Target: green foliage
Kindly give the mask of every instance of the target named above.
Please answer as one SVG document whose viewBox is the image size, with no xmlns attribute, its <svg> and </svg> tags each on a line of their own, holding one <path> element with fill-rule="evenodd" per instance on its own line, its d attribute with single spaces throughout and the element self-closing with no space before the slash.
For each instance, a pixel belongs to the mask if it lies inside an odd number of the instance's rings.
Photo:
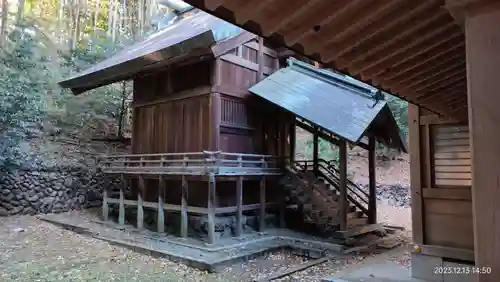
<svg viewBox="0 0 500 282">
<path fill-rule="evenodd" d="M 8 35 L 8 40 L 0 53 L 0 98 L 0 165 L 14 165 L 22 163 L 26 158 L 19 146 L 21 140 L 28 138 L 36 133 L 36 126 L 44 117 L 46 113 L 46 105 L 44 96 L 47 83 L 46 76 L 48 72 L 47 65 L 47 58 L 37 52 L 37 40 L 22 25 Z"/>
<path fill-rule="evenodd" d="M 0 166 L 9 165 L 21 165 L 33 162 L 33 156 L 25 146 L 27 141 L 32 137 L 42 137 L 45 132 L 39 129 L 46 129 L 41 125 L 50 124 L 56 127 L 63 135 L 94 135 L 97 129 L 106 134 L 115 133 L 116 129 L 117 119 L 120 110 L 123 87 L 121 83 L 100 88 L 83 95 L 75 97 L 67 90 L 62 90 L 56 83 L 74 72 L 82 70 L 113 54 L 124 45 L 114 44 L 108 40 L 96 36 L 91 44 L 79 44 L 75 50 L 68 52 L 40 30 L 35 21 L 22 21 L 9 33 L 7 41 L 0 52 L 0 115 Z M 131 93 L 131 86 L 126 86 L 126 93 Z"/>
<path fill-rule="evenodd" d="M 389 107 L 391 110 L 400 129 L 402 137 L 403 136 L 404 137 L 408 136 L 408 102 L 398 98 L 391 95 L 386 95 L 386 97 Z"/>
</svg>

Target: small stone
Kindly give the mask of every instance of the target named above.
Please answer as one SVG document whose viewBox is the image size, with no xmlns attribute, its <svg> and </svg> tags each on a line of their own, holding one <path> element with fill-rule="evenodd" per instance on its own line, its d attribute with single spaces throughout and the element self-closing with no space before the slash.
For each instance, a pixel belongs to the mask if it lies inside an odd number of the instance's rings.
<svg viewBox="0 0 500 282">
<path fill-rule="evenodd" d="M 5 188 L 1 190 L 1 194 L 6 195 L 10 194 L 12 192 L 8 189 Z"/>
<path fill-rule="evenodd" d="M 28 201 L 33 202 L 35 202 L 39 200 L 39 197 L 36 195 L 32 195 L 34 196 L 29 197 Z"/>
<path fill-rule="evenodd" d="M 0 208 L 0 216 L 8 216 L 9 214 L 9 212 L 5 209 L 1 207 Z"/>
<path fill-rule="evenodd" d="M 15 215 L 21 212 L 22 210 L 23 212 L 23 207 L 21 206 L 17 207 L 16 207 L 9 211 L 10 216 L 11 215 Z"/>
</svg>

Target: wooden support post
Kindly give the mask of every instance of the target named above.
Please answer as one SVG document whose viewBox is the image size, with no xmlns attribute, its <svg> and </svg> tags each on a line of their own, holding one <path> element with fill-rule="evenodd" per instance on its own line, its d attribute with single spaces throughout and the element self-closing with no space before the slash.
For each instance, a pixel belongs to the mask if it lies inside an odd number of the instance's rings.
<svg viewBox="0 0 500 282">
<path fill-rule="evenodd" d="M 242 234 L 242 221 L 243 213 L 242 215 L 243 195 L 243 178 L 242 176 L 238 176 L 236 186 L 236 202 L 237 206 L 236 223 L 236 236 L 241 236 Z M 242 157 L 238 155 L 238 166 L 241 167 L 242 165 Z"/>
<path fill-rule="evenodd" d="M 377 210 L 376 187 L 376 171 L 375 148 L 375 139 L 372 135 L 369 138 L 368 166 L 369 174 L 369 192 L 368 213 L 368 218 L 369 224 L 377 224 Z"/>
<path fill-rule="evenodd" d="M 258 79 L 261 80 L 264 78 L 264 55 L 263 48 L 264 50 L 263 38 L 261 37 L 259 37 L 258 41 L 259 45 L 258 56 Z"/>
<path fill-rule="evenodd" d="M 207 204 L 208 214 L 208 234 L 209 244 L 214 244 L 215 242 L 215 211 L 214 206 L 216 195 L 216 189 L 215 174 L 211 171 L 209 175 L 208 200 Z"/>
<path fill-rule="evenodd" d="M 185 175 L 182 175 L 181 184 L 181 228 L 180 233 L 182 238 L 187 238 L 188 234 L 188 215 L 187 211 L 188 201 L 188 186 L 187 179 Z M 187 167 L 187 163 L 188 157 L 184 157 L 184 161 L 183 165 Z"/>
<path fill-rule="evenodd" d="M 104 221 L 107 221 L 109 217 L 108 195 L 108 191 L 110 183 L 109 178 L 106 174 L 104 177 L 103 190 L 102 210 L 102 217 Z"/>
<path fill-rule="evenodd" d="M 139 175 L 138 178 L 138 182 L 139 186 L 138 193 L 137 198 L 138 196 L 137 209 L 137 228 L 143 228 L 144 218 L 143 200 L 143 196 L 145 191 L 145 184 L 143 175 Z M 141 156 L 140 161 L 141 161 L 139 165 L 142 166 L 145 164 L 143 163 L 144 159 L 143 156 L 142 158 Z"/>
<path fill-rule="evenodd" d="M 139 175 L 138 178 L 139 186 L 138 193 L 137 198 L 138 196 L 137 209 L 137 228 L 143 228 L 144 218 L 143 199 L 143 197 L 145 189 L 145 184 L 144 180 L 143 175 Z"/>
<path fill-rule="evenodd" d="M 420 110 L 418 106 L 409 103 L 408 106 L 409 133 L 410 173 L 411 195 L 412 219 L 412 230 L 413 242 L 417 244 L 424 244 L 423 202 L 422 193 L 422 181 L 421 145 L 421 141 Z"/>
<path fill-rule="evenodd" d="M 340 210 L 339 214 L 340 224 L 340 230 L 343 231 L 347 230 L 347 212 L 348 208 L 347 195 L 347 153 L 346 142 L 342 139 L 339 145 L 339 157 L 340 165 L 339 169 L 340 175 L 340 185 L 339 189 L 340 195 L 339 199 L 340 203 Z"/>
<path fill-rule="evenodd" d="M 164 200 L 165 192 L 165 180 L 162 174 L 159 177 L 158 203 L 157 212 L 157 232 L 162 233 L 165 231 L 165 219 L 164 208 L 165 198 Z"/>
<path fill-rule="evenodd" d="M 259 231 L 261 231 L 262 232 L 265 228 L 266 205 L 266 177 L 264 176 L 263 175 L 260 181 L 260 193 L 259 191 L 260 197 L 260 207 L 259 226 Z M 266 163 L 264 158 L 261 159 L 262 165 L 264 169 L 266 167 Z"/>
<path fill-rule="evenodd" d="M 319 158 L 319 141 L 318 128 L 316 127 L 314 127 L 313 138 L 313 170 L 314 174 L 316 174 L 318 170 Z"/>
<path fill-rule="evenodd" d="M 296 132 L 295 117 L 293 117 L 293 120 L 290 125 L 290 162 L 293 163 L 295 159 L 296 138 Z"/>
<path fill-rule="evenodd" d="M 120 186 L 120 190 L 119 209 L 119 218 L 118 222 L 120 225 L 124 225 L 125 223 L 125 216 L 124 191 L 126 187 L 126 182 L 125 175 L 123 174 L 121 174 L 121 179 L 122 185 Z"/>
</svg>

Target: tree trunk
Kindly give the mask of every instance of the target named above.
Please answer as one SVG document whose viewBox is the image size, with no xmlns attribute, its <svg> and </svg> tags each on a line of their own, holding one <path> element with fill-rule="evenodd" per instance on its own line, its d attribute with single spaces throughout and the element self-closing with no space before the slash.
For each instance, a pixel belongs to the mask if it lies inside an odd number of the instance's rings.
<svg viewBox="0 0 500 282">
<path fill-rule="evenodd" d="M 72 50 L 74 50 L 76 49 L 80 33 L 80 0 L 77 1 L 76 13 L 74 16 L 74 32 L 72 44 Z"/>
<path fill-rule="evenodd" d="M 16 21 L 18 24 L 21 21 L 24 14 L 25 0 L 19 0 L 18 5 L 18 7 Z"/>
<path fill-rule="evenodd" d="M 96 5 L 94 17 L 93 30 L 95 33 L 98 24 L 100 11 L 100 0 L 96 0 Z"/>
<path fill-rule="evenodd" d="M 119 8 L 116 2 L 116 1 L 113 0 L 113 16 L 112 33 L 112 40 L 115 41 L 116 41 L 116 34 L 118 18 L 118 8 Z"/>
</svg>

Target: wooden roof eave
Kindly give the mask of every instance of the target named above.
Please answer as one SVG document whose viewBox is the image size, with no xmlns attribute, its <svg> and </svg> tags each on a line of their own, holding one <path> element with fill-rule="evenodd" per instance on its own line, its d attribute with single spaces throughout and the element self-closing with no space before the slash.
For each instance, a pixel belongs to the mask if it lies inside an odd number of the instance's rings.
<svg viewBox="0 0 500 282">
<path fill-rule="evenodd" d="M 402 0 L 374 1 L 320 1 L 316 0 L 298 1 L 276 0 L 271 1 L 249 0 L 185 0 L 185 2 L 261 36 L 276 44 L 281 44 L 316 61 L 322 62 L 324 66 L 332 68 L 355 77 L 435 113 L 449 115 L 453 112 L 447 110 L 451 106 L 446 100 L 424 104 L 420 104 L 417 97 L 433 90 L 415 91 L 421 86 L 404 87 L 403 92 L 391 91 L 394 86 L 404 85 L 402 81 L 408 75 L 402 73 L 416 68 L 425 77 L 418 77 L 426 80 L 427 74 L 432 74 L 433 64 L 442 62 L 437 57 L 447 52 L 450 59 L 448 63 L 457 65 L 457 71 L 465 72 L 465 67 L 459 63 L 465 59 L 463 31 L 446 9 L 443 0 L 406 1 Z M 437 83 L 446 74 L 442 72 L 436 77 Z M 466 91 L 453 95 L 466 97 Z"/>
<path fill-rule="evenodd" d="M 211 31 L 206 31 L 196 36 L 184 41 L 155 52 L 147 54 L 141 56 L 106 68 L 100 69 L 94 72 L 77 74 L 69 79 L 57 83 L 63 88 L 70 88 L 75 96 L 86 91 L 117 82 L 129 79 L 144 73 L 150 72 L 163 67 L 185 61 L 194 58 L 199 58 L 203 56 L 208 56 L 213 57 L 213 53 L 211 48 L 215 42 Z"/>
</svg>

